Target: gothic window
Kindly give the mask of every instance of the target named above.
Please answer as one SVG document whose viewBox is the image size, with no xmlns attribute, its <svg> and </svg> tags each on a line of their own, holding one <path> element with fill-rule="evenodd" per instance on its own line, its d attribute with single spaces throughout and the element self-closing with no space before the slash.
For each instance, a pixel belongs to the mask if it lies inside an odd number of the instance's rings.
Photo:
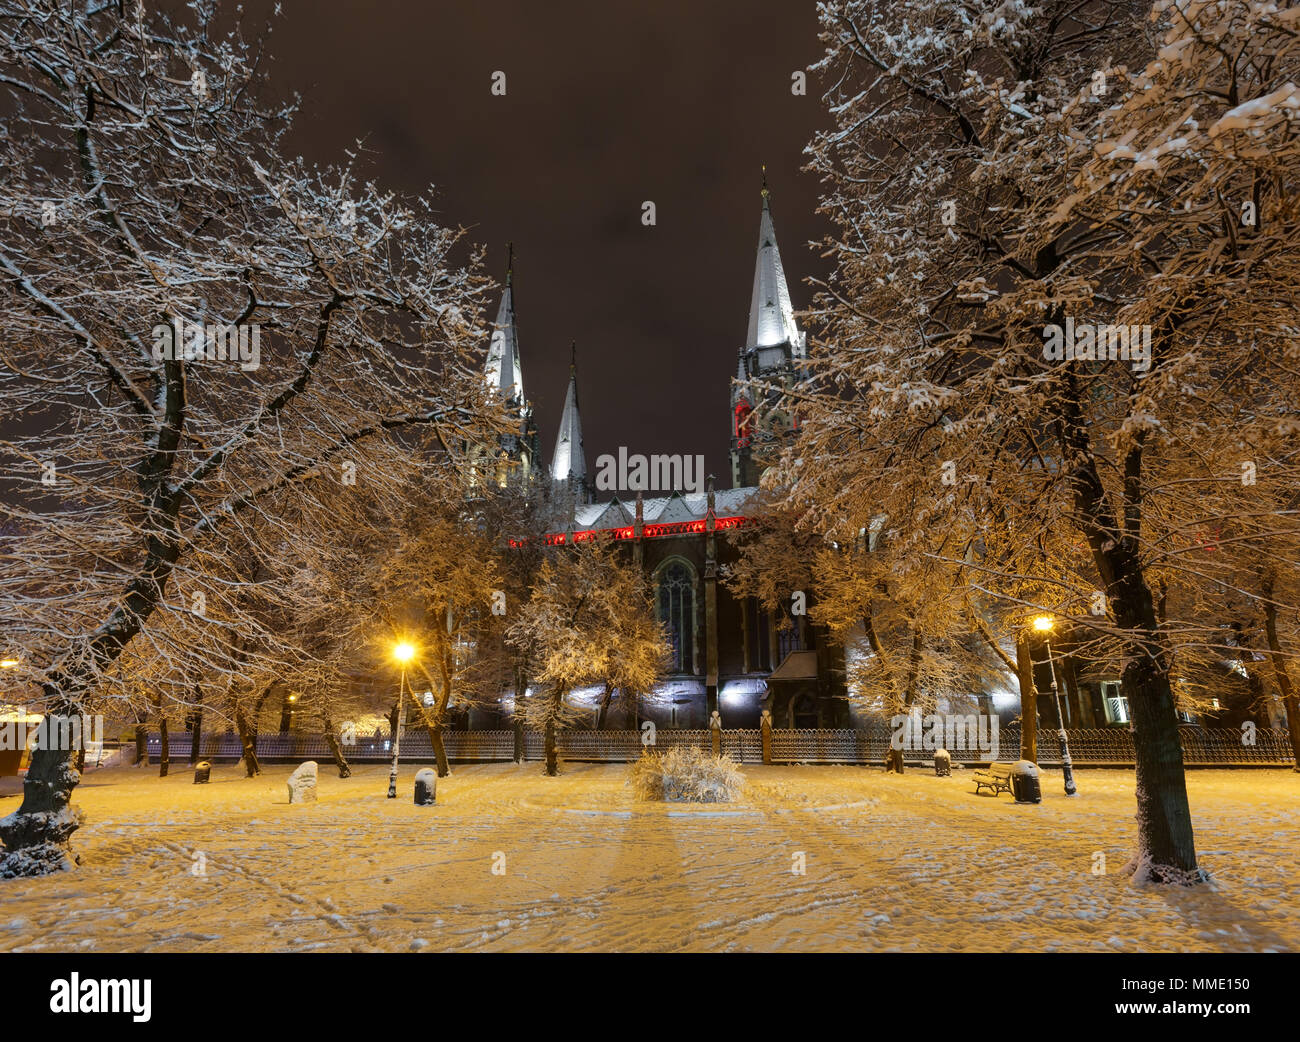
<svg viewBox="0 0 1300 1042">
<path fill-rule="evenodd" d="M 659 572 L 657 605 L 659 619 L 667 625 L 672 652 L 670 671 L 680 673 L 694 672 L 695 614 L 695 595 L 693 574 L 684 562 L 672 561 Z"/>
</svg>

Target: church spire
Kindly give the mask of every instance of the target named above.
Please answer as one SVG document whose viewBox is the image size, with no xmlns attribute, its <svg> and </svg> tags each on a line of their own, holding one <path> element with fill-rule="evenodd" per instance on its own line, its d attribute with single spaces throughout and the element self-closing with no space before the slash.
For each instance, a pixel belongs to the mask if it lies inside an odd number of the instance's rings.
<svg viewBox="0 0 1300 1042">
<path fill-rule="evenodd" d="M 587 475 L 585 453 L 583 445 L 578 399 L 576 368 L 576 342 L 571 342 L 571 361 L 569 382 L 551 467 L 553 483 L 572 481 L 577 486 L 584 482 Z"/>
<path fill-rule="evenodd" d="M 525 400 L 513 298 L 512 276 L 513 262 L 513 243 L 508 245 L 508 260 L 505 284 L 489 347 L 485 371 L 489 386 L 506 400 L 517 399 L 521 406 Z"/>
<path fill-rule="evenodd" d="M 770 196 L 764 166 L 761 192 L 762 204 L 757 256 L 751 302 L 746 350 L 789 344 L 791 357 L 804 357 L 804 334 L 796 327 L 792 304 L 777 244 L 770 206 Z"/>
</svg>

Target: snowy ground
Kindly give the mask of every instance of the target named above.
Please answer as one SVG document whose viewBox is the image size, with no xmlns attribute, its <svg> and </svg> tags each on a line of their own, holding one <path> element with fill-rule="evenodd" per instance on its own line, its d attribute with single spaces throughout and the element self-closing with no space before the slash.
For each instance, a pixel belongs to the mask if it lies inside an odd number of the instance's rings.
<svg viewBox="0 0 1300 1042">
<path fill-rule="evenodd" d="M 864 767 L 746 767 L 749 788 L 742 804 L 704 807 L 637 805 L 631 801 L 622 765 L 569 765 L 560 779 L 542 778 L 537 764 L 461 766 L 439 783 L 437 808 L 416 808 L 410 799 L 414 767 L 402 770 L 400 800 L 386 800 L 387 767 L 365 766 L 343 782 L 323 763 L 318 804 L 287 805 L 284 765 L 250 781 L 234 766 L 217 766 L 209 786 L 194 786 L 185 768 L 160 781 L 153 769 L 114 767 L 89 772 L 76 795 L 89 820 L 74 838 L 84 867 L 51 879 L 0 881 L 0 950 L 175 951 L 270 950 L 764 950 L 1183 951 L 1300 950 L 1300 877 L 1295 873 L 1300 778 L 1288 770 L 1192 771 L 1189 780 L 1199 854 L 1216 882 L 1193 890 L 1133 886 L 1121 873 L 1135 835 L 1132 771 L 1079 771 L 1080 797 L 1065 799 L 1058 772 L 1044 771 L 1044 804 L 1017 807 L 1008 795 L 975 797 L 968 770 L 945 779 L 912 769 L 902 778 Z M 12 778 L 0 792 L 0 816 L 17 808 Z M 802 851 L 806 874 L 791 872 Z M 1109 874 L 1093 874 L 1102 854 Z"/>
</svg>

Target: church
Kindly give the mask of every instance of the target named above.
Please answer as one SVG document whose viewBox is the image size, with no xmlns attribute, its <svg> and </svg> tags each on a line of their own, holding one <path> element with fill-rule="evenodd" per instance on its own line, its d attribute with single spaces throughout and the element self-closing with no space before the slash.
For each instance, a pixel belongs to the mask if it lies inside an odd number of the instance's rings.
<svg viewBox="0 0 1300 1042">
<path fill-rule="evenodd" d="M 806 358 L 806 337 L 797 324 L 775 234 L 768 187 L 764 178 L 748 326 L 729 391 L 731 425 L 730 488 L 714 488 L 714 479 L 691 471 L 690 460 L 666 463 L 657 470 L 683 479 L 670 487 L 633 482 L 611 490 L 609 481 L 594 481 L 583 439 L 576 358 L 571 363 L 563 410 L 548 466 L 540 457 L 538 435 L 524 390 L 522 361 L 514 307 L 513 270 L 508 271 L 486 361 L 486 378 L 519 419 L 519 428 L 478 459 L 475 470 L 489 480 L 543 483 L 555 514 L 547 543 L 558 547 L 600 537 L 610 538 L 649 576 L 655 593 L 655 611 L 668 632 L 672 653 L 667 677 L 653 691 L 642 694 L 637 717 L 662 727 L 705 728 L 716 710 L 725 728 L 757 728 L 763 710 L 771 711 L 774 727 L 821 728 L 850 726 L 842 650 L 804 615 L 776 617 L 751 598 L 734 596 L 722 581 L 727 564 L 739 556 L 733 537 L 749 523 L 763 466 L 773 448 L 795 428 L 796 419 L 779 411 L 779 389 L 800 380 L 800 362 Z M 607 726 L 630 727 L 636 722 L 614 712 Z"/>
</svg>

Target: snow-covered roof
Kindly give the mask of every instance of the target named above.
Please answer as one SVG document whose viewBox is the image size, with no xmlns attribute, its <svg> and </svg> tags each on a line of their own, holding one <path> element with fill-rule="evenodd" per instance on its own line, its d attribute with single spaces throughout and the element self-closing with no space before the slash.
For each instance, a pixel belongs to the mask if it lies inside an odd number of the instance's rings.
<svg viewBox="0 0 1300 1042">
<path fill-rule="evenodd" d="M 707 516 L 708 505 L 706 493 L 674 494 L 643 499 L 643 519 L 646 524 L 701 520 Z M 623 527 L 632 523 L 635 515 L 634 501 L 620 502 L 617 498 L 612 501 L 580 505 L 575 512 L 574 527 L 579 529 Z M 715 514 L 720 517 L 743 516 L 747 504 L 759 491 L 755 486 L 715 491 Z"/>
</svg>

